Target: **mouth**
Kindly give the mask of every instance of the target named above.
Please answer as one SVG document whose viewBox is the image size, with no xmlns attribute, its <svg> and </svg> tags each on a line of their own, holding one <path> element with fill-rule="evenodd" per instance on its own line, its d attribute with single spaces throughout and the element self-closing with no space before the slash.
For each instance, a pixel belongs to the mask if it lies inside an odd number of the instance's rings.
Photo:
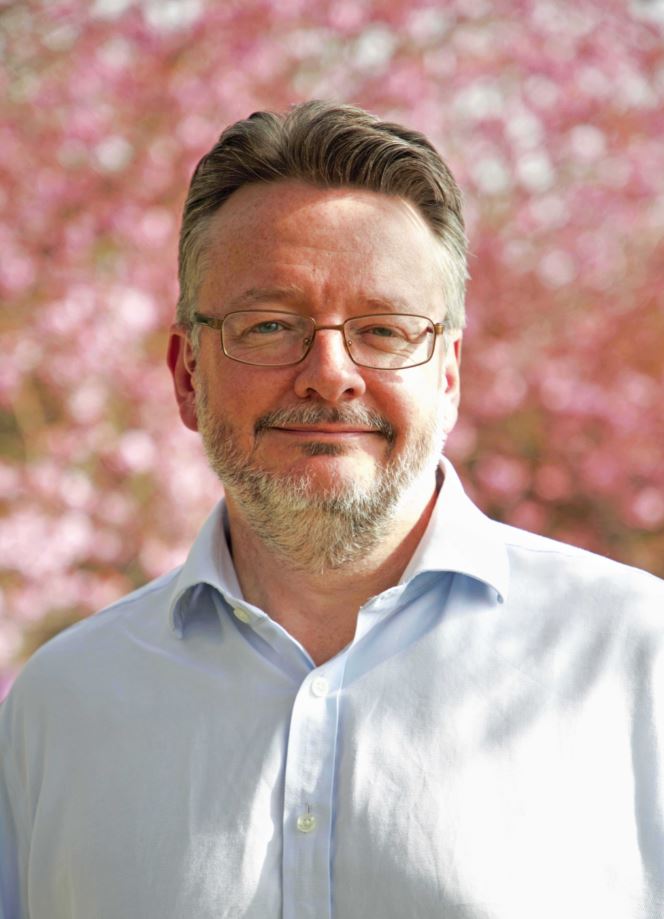
<svg viewBox="0 0 664 919">
<path fill-rule="evenodd" d="M 295 439 L 316 440 L 323 442 L 327 440 L 349 440 L 374 435 L 385 437 L 390 445 L 396 436 L 392 425 L 382 416 L 370 410 L 357 407 L 353 409 L 326 408 L 319 406 L 307 406 L 299 408 L 278 410 L 267 414 L 258 419 L 255 425 L 255 435 L 271 432 Z"/>
<path fill-rule="evenodd" d="M 382 432 L 373 429 L 334 425 L 320 425 L 306 426 L 275 426 L 269 429 L 273 432 L 310 439 L 342 439 L 359 437 L 369 435 L 381 435 Z"/>
</svg>

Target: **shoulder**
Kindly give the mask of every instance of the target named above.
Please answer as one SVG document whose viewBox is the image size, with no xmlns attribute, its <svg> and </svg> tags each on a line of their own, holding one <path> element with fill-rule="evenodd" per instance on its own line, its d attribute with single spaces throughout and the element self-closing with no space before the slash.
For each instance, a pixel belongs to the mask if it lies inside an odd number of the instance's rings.
<svg viewBox="0 0 664 919">
<path fill-rule="evenodd" d="M 492 521 L 507 549 L 513 557 L 528 559 L 534 563 L 539 557 L 544 563 L 549 562 L 564 568 L 600 571 L 621 580 L 625 579 L 630 580 L 634 579 L 649 583 L 654 587 L 664 588 L 664 582 L 653 574 L 581 548 L 505 524 Z"/>
<path fill-rule="evenodd" d="M 35 655 L 42 656 L 64 652 L 71 646 L 97 639 L 101 641 L 111 632 L 116 631 L 118 626 L 122 623 L 142 624 L 147 628 L 163 615 L 165 620 L 181 568 L 177 568 L 118 599 L 110 605 L 64 630 L 48 642 Z"/>
<path fill-rule="evenodd" d="M 122 671 L 122 663 L 130 657 L 132 647 L 163 642 L 169 634 L 169 610 L 176 588 L 178 575 L 181 569 L 177 568 L 123 597 L 112 604 L 62 631 L 38 649 L 26 663 L 18 675 L 8 701 L 29 705 L 32 711 L 44 705 L 49 706 L 54 698 L 61 700 L 69 691 L 80 692 L 83 687 L 91 688 L 109 673 L 110 669 Z"/>
<path fill-rule="evenodd" d="M 510 587 L 518 598 L 539 596 L 577 610 L 596 609 L 608 613 L 627 613 L 631 616 L 648 619 L 659 629 L 664 628 L 664 581 L 647 572 L 580 548 L 496 522 L 495 524 L 508 553 L 510 572 Z"/>
</svg>

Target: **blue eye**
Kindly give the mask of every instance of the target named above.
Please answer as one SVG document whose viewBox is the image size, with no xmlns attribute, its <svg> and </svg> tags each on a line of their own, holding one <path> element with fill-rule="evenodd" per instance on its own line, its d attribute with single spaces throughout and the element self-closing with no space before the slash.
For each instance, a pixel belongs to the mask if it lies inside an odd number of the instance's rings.
<svg viewBox="0 0 664 919">
<path fill-rule="evenodd" d="M 284 326 L 283 323 L 273 320 L 267 320 L 253 326 L 248 330 L 250 333 L 269 334 L 284 330 Z"/>
<path fill-rule="evenodd" d="M 388 339 L 395 338 L 402 340 L 406 337 L 404 330 L 396 326 L 380 325 L 372 325 L 363 327 L 357 330 L 357 334 L 365 338 L 373 337 L 374 338 Z"/>
</svg>

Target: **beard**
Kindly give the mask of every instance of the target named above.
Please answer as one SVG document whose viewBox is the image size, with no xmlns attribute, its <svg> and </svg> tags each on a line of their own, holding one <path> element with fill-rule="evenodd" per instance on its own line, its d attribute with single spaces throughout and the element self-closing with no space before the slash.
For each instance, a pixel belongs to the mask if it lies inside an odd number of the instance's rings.
<svg viewBox="0 0 664 919">
<path fill-rule="evenodd" d="M 322 488 L 310 472 L 274 473 L 261 467 L 250 452 L 242 452 L 237 446 L 238 439 L 231 424 L 210 414 L 206 388 L 199 384 L 196 407 L 198 424 L 209 464 L 221 481 L 228 495 L 236 501 L 254 534 L 294 569 L 317 575 L 352 565 L 368 555 L 384 538 L 397 512 L 401 499 L 418 477 L 430 468 L 433 479 L 445 439 L 440 418 L 435 417 L 415 436 L 398 457 L 394 456 L 395 434 L 393 427 L 382 415 L 360 407 L 328 408 L 314 404 L 269 412 L 255 421 L 254 432 L 257 440 L 264 430 L 289 424 L 343 423 L 368 428 L 387 439 L 387 455 L 370 484 L 342 478 Z M 304 455 L 345 455 L 343 445 L 317 442 L 312 434 L 312 441 L 301 445 Z"/>
</svg>

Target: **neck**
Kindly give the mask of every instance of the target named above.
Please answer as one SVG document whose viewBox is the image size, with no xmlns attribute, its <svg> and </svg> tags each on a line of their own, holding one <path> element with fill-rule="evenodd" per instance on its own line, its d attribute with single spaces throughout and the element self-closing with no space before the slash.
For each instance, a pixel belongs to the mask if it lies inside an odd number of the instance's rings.
<svg viewBox="0 0 664 919">
<path fill-rule="evenodd" d="M 226 494 L 233 560 L 244 598 L 267 613 L 303 645 L 317 665 L 332 657 L 353 639 L 359 608 L 372 597 L 397 584 L 424 533 L 434 507 L 437 493 L 436 483 L 430 475 L 425 480 L 415 483 L 402 498 L 374 545 L 334 567 L 307 566 L 259 536 L 231 494 Z M 301 533 L 304 540 L 314 540 L 311 530 Z"/>
</svg>

